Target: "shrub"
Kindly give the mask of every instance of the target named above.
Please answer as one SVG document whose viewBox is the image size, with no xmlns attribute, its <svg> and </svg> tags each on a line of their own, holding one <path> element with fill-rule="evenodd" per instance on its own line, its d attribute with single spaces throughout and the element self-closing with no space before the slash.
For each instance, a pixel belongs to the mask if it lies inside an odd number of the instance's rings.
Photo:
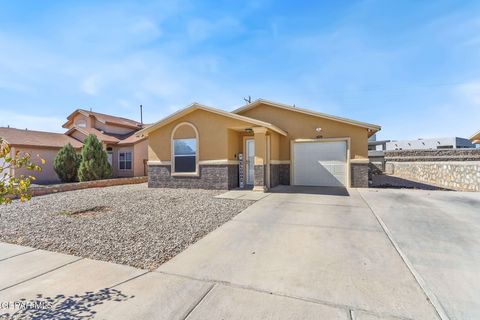
<svg viewBox="0 0 480 320">
<path fill-rule="evenodd" d="M 84 142 L 84 145 L 81 152 L 81 160 L 78 172 L 78 177 L 80 181 L 87 181 L 105 179 L 110 178 L 112 170 L 110 165 L 108 162 L 108 156 L 106 151 L 104 150 L 103 145 L 97 138 L 94 134 L 90 134 Z"/>
<path fill-rule="evenodd" d="M 77 176 L 80 163 L 80 157 L 75 151 L 72 145 L 69 143 L 59 151 L 54 160 L 54 169 L 60 179 L 64 182 L 72 182 L 77 181 Z"/>
<path fill-rule="evenodd" d="M 35 180 L 35 177 L 31 175 L 26 176 L 24 175 L 15 176 L 11 174 L 11 169 L 15 169 L 26 168 L 27 170 L 41 172 L 43 168 L 31 161 L 31 155 L 27 153 L 22 154 L 18 151 L 12 152 L 10 147 L 0 136 L 0 204 L 8 204 L 12 202 L 12 198 L 19 197 L 22 202 L 30 200 L 31 194 L 29 190 L 31 182 Z M 44 159 L 40 159 L 42 164 L 46 164 Z"/>
</svg>

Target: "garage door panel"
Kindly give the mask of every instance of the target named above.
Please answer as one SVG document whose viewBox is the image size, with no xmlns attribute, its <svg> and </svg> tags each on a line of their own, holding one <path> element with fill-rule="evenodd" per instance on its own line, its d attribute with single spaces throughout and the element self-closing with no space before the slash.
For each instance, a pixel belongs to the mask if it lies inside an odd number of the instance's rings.
<svg viewBox="0 0 480 320">
<path fill-rule="evenodd" d="M 346 142 L 342 141 L 336 141 L 334 142 L 310 142 L 294 143 L 294 184 L 298 185 L 317 186 L 346 186 Z"/>
</svg>

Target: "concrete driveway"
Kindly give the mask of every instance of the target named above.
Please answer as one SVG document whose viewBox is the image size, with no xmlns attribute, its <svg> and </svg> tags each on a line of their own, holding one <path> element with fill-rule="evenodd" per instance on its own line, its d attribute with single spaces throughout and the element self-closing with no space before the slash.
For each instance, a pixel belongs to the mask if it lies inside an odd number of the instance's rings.
<svg viewBox="0 0 480 320">
<path fill-rule="evenodd" d="M 480 269 L 480 223 L 479 219 L 480 194 L 405 190 L 354 190 L 282 187 L 258 201 L 240 214 L 153 272 L 148 272 L 130 267 L 4 244 L 0 246 L 0 315 L 17 312 L 17 316 L 50 317 L 74 319 L 88 318 L 103 319 L 357 319 L 479 319 L 480 282 L 476 271 Z M 21 300 L 49 304 L 47 309 L 14 310 L 5 308 L 5 303 Z"/>
</svg>

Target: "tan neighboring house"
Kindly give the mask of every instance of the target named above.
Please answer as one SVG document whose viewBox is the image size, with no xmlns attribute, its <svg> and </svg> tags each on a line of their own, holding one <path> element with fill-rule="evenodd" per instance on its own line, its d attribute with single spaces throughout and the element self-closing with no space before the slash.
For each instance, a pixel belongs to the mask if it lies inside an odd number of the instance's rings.
<svg viewBox="0 0 480 320">
<path fill-rule="evenodd" d="M 471 136 L 469 140 L 471 140 L 473 144 L 480 144 L 480 131 L 479 131 L 476 133 L 472 136 Z"/>
<path fill-rule="evenodd" d="M 148 174 L 150 187 L 176 187 L 222 189 L 251 187 L 255 190 L 265 190 L 280 184 L 289 185 L 354 187 L 368 187 L 368 138 L 380 130 L 380 126 L 321 113 L 260 99 L 231 112 L 220 110 L 195 103 L 138 132 L 138 136 L 148 136 Z"/>
<path fill-rule="evenodd" d="M 59 181 L 59 180 L 53 168 L 53 162 L 56 155 L 63 146 L 69 143 L 79 152 L 83 144 L 80 142 L 66 135 L 59 133 L 46 132 L 20 129 L 10 128 L 0 128 L 0 135 L 11 147 L 11 153 L 12 157 L 16 152 L 31 154 L 31 161 L 43 167 L 41 172 L 32 171 L 24 169 L 15 169 L 11 168 L 9 173 L 13 175 L 18 176 L 22 174 L 27 175 L 33 175 L 37 179 L 32 183 L 54 183 Z M 45 159 L 45 164 L 41 164 L 41 159 Z"/>
<path fill-rule="evenodd" d="M 95 134 L 99 140 L 103 142 L 107 151 L 109 157 L 109 161 L 112 166 L 114 177 L 121 177 L 142 176 L 146 176 L 147 147 L 148 143 L 145 137 L 139 137 L 135 133 L 141 129 L 147 127 L 139 122 L 130 119 L 78 109 L 67 117 L 67 121 L 62 127 L 68 129 L 65 134 L 83 143 L 89 134 Z"/>
<path fill-rule="evenodd" d="M 146 175 L 147 151 L 148 142 L 145 137 L 138 137 L 135 133 L 146 126 L 139 122 L 124 118 L 78 109 L 68 116 L 64 128 L 68 129 L 65 134 L 8 128 L 0 128 L 0 136 L 12 146 L 12 152 L 29 152 L 34 160 L 45 159 L 46 163 L 42 165 L 42 172 L 33 174 L 38 179 L 34 182 L 44 184 L 55 183 L 60 181 L 53 168 L 53 161 L 60 148 L 70 142 L 79 152 L 88 134 L 94 134 L 102 141 L 109 156 L 109 161 L 112 166 L 113 177 L 123 177 L 142 176 Z M 22 174 L 18 170 L 14 174 Z"/>
</svg>

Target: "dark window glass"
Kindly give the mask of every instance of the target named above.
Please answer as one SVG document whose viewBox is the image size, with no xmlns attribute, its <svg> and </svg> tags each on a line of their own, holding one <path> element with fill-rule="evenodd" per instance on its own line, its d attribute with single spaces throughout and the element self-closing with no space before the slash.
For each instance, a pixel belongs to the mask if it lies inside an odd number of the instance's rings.
<svg viewBox="0 0 480 320">
<path fill-rule="evenodd" d="M 174 166 L 175 172 L 182 173 L 192 173 L 196 172 L 196 139 L 174 139 Z"/>
<path fill-rule="evenodd" d="M 130 152 L 123 152 L 119 153 L 119 169 L 122 170 L 131 170 L 132 168 L 132 153 Z"/>
<path fill-rule="evenodd" d="M 196 157 L 194 156 L 179 156 L 175 157 L 175 172 L 184 173 L 195 172 L 196 170 Z"/>
</svg>

